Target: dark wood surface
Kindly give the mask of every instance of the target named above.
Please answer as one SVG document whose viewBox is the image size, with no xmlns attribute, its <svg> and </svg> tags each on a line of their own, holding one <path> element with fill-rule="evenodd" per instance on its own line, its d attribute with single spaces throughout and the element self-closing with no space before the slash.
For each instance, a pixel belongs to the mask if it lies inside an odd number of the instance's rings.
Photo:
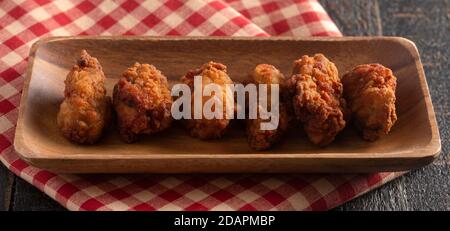
<svg viewBox="0 0 450 231">
<path fill-rule="evenodd" d="M 335 210 L 450 210 L 450 156 L 448 147 L 450 134 L 450 68 L 449 64 L 450 50 L 448 41 L 450 37 L 450 0 L 429 0 L 425 1 L 397 0 L 374 0 L 370 1 L 350 0 L 319 0 L 345 35 L 382 35 L 403 36 L 415 41 L 419 49 L 424 66 L 439 126 L 442 142 L 442 151 L 440 157 L 431 165 L 414 171 L 339 207 Z M 5 167 L 0 165 L 0 210 L 65 210 L 61 206 L 35 188 L 19 178 L 12 175 Z"/>
<path fill-rule="evenodd" d="M 449 119 L 450 115 L 449 105 L 450 101 L 450 68 L 449 64 L 450 50 L 449 44 L 450 32 L 450 0 L 440 0 L 415 1 L 407 0 L 378 0 L 370 1 L 348 0 L 321 0 L 321 2 L 344 35 L 381 35 L 406 37 L 414 41 L 419 49 L 426 74 L 439 127 L 442 143 L 442 151 L 440 157 L 431 165 L 411 172 L 400 178 L 341 206 L 335 210 L 450 210 L 450 173 L 449 169 L 450 159 L 449 149 L 450 127 Z"/>
</svg>

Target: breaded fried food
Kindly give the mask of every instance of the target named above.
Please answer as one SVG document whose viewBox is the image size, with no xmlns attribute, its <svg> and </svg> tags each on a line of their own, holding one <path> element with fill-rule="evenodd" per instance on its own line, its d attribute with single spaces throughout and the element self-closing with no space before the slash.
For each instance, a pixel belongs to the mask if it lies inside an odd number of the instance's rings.
<svg viewBox="0 0 450 231">
<path fill-rule="evenodd" d="M 338 133 L 343 130 L 346 124 L 344 116 L 346 104 L 342 96 L 343 92 L 343 86 L 338 75 L 338 71 L 334 63 L 330 61 L 322 54 L 317 54 L 312 57 L 304 56 L 294 62 L 293 70 L 293 74 L 287 81 L 287 88 L 292 98 L 292 106 L 297 119 L 301 122 L 307 135 L 312 143 L 322 146 L 330 144 Z"/>
<path fill-rule="evenodd" d="M 364 139 L 369 141 L 373 141 L 384 135 L 388 134 L 390 130 L 395 123 L 397 119 L 395 104 L 396 98 L 395 94 L 396 86 L 396 78 L 391 70 L 380 64 L 367 64 L 360 65 L 344 75 L 342 80 L 345 88 L 344 94 L 350 108 L 355 126 L 361 131 Z"/>
<path fill-rule="evenodd" d="M 67 76 L 65 82 L 64 100 L 60 106 L 57 116 L 57 125 L 64 136 L 71 141 L 82 144 L 92 144 L 99 140 L 104 130 L 109 126 L 111 118 L 111 101 L 110 97 L 106 96 L 106 90 L 104 85 L 105 77 L 100 64 L 96 58 L 92 57 L 84 50 L 83 50 L 79 59 Z"/>
<path fill-rule="evenodd" d="M 284 103 L 281 98 L 279 98 L 278 107 L 279 112 L 278 123 L 278 127 L 273 130 L 261 130 L 261 122 L 268 122 L 268 120 L 264 120 L 258 116 L 258 119 L 248 119 L 246 126 L 247 136 L 249 145 L 252 149 L 259 150 L 264 150 L 268 149 L 278 142 L 287 129 L 289 120 L 288 111 Z M 284 75 L 279 70 L 273 66 L 268 64 L 261 64 L 256 66 L 254 70 L 249 75 L 249 83 L 257 84 L 267 84 L 268 93 L 267 97 L 268 101 L 268 109 L 270 109 L 271 100 L 270 84 L 279 84 L 280 93 L 283 90 L 285 79 Z"/>
<path fill-rule="evenodd" d="M 226 115 L 228 106 L 229 107 L 233 105 L 225 103 L 228 102 L 233 102 L 233 95 L 227 93 L 226 84 L 233 84 L 233 82 L 228 75 L 227 72 L 226 66 L 223 64 L 210 61 L 210 62 L 203 64 L 200 68 L 189 71 L 186 75 L 181 78 L 181 82 L 188 85 L 191 91 L 191 109 L 192 119 L 185 119 L 183 122 L 190 135 L 202 139 L 216 139 L 223 136 L 230 122 Z M 222 100 L 223 109 L 222 111 L 223 115 L 221 119 L 214 118 L 210 119 L 206 119 L 203 112 L 200 119 L 194 119 L 194 97 L 194 80 L 195 76 L 201 76 L 202 84 L 202 89 L 208 84 L 216 84 L 221 87 L 222 97 L 218 100 Z M 202 103 L 203 104 L 214 96 L 202 96 Z"/>
<path fill-rule="evenodd" d="M 166 77 L 157 69 L 153 65 L 136 63 L 132 67 L 128 68 L 115 86 L 113 94 L 113 102 L 117 117 L 118 127 L 122 140 L 128 143 L 135 142 L 140 134 L 151 134 L 159 132 L 169 127 L 172 120 L 171 113 L 172 99 Z"/>
</svg>

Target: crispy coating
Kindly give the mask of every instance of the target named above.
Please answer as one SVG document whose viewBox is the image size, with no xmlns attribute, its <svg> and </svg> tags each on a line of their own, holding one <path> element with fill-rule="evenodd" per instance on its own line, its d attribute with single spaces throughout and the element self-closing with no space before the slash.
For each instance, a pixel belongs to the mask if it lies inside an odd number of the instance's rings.
<svg viewBox="0 0 450 231">
<path fill-rule="evenodd" d="M 234 96 L 226 93 L 226 88 L 225 84 L 232 84 L 233 82 L 227 74 L 226 66 L 220 63 L 210 61 L 210 62 L 203 64 L 200 68 L 189 71 L 186 75 L 181 78 L 181 81 L 189 86 L 191 90 L 191 96 L 192 118 L 194 118 L 194 76 L 202 76 L 202 88 L 211 83 L 219 85 L 222 89 L 223 115 L 223 119 L 206 119 L 202 113 L 202 119 L 185 119 L 184 124 L 191 136 L 203 139 L 216 139 L 223 136 L 229 124 L 230 120 L 226 118 L 227 107 L 232 106 L 225 102 L 232 102 Z M 214 96 L 203 96 L 202 99 L 203 104 Z"/>
<path fill-rule="evenodd" d="M 342 97 L 343 89 L 336 66 L 322 54 L 316 54 L 314 57 L 304 56 L 294 62 L 293 73 L 292 77 L 287 80 L 287 88 L 292 98 L 292 105 L 296 116 L 303 125 L 305 131 L 311 142 L 320 146 L 325 146 L 332 142 L 337 134 L 344 128 L 346 124 L 344 116 L 346 109 L 345 101 Z"/>
<path fill-rule="evenodd" d="M 92 57 L 84 50 L 83 50 L 77 64 L 72 69 L 67 76 L 65 82 L 64 100 L 60 106 L 60 109 L 57 115 L 57 124 L 63 135 L 68 139 L 74 142 L 82 144 L 91 144 L 96 142 L 101 136 L 105 128 L 109 126 L 111 118 L 111 101 L 110 97 L 106 96 L 106 90 L 104 85 L 105 77 L 100 64 L 96 58 Z"/>
<path fill-rule="evenodd" d="M 260 126 L 262 122 L 268 122 L 260 118 L 254 119 L 248 119 L 246 128 L 248 141 L 250 147 L 256 150 L 264 150 L 268 149 L 278 142 L 287 129 L 289 120 L 288 111 L 285 105 L 280 98 L 279 107 L 279 112 L 278 127 L 273 130 L 261 130 Z M 280 93 L 282 90 L 285 79 L 282 73 L 278 69 L 271 65 L 265 64 L 259 64 L 255 68 L 249 76 L 249 83 L 260 84 L 280 84 Z M 269 94 L 267 98 L 269 101 L 268 107 L 273 102 L 269 102 L 271 98 Z M 268 92 L 270 95 L 270 87 Z"/>
<path fill-rule="evenodd" d="M 373 141 L 384 135 L 388 134 L 397 119 L 395 103 L 396 78 L 390 69 L 385 67 L 380 64 L 367 64 L 360 65 L 344 75 L 342 80 L 345 88 L 344 94 L 351 110 L 355 125 L 362 133 L 364 140 Z"/>
<path fill-rule="evenodd" d="M 113 102 L 117 116 L 119 132 L 123 141 L 130 143 L 136 141 L 140 134 L 151 134 L 162 131 L 170 126 L 172 120 L 171 113 L 172 99 L 168 85 L 167 78 L 158 70 L 153 65 L 136 63 L 124 72 L 122 77 L 115 86 L 113 94 Z"/>
</svg>

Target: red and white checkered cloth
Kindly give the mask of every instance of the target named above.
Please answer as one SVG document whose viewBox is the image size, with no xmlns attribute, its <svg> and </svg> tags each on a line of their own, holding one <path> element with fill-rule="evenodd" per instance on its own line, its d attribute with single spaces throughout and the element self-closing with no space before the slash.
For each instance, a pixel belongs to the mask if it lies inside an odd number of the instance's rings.
<svg viewBox="0 0 450 231">
<path fill-rule="evenodd" d="M 30 46 L 39 38 L 46 36 L 78 35 L 199 35 L 256 36 L 286 35 L 303 36 L 340 36 L 341 34 L 318 2 L 309 0 L 254 0 L 250 1 L 230 0 L 216 0 L 124 1 L 28 0 L 0 1 L 0 159 L 8 169 L 38 188 L 70 210 L 323 210 L 332 208 L 360 195 L 400 175 L 399 173 L 358 174 L 350 175 L 303 175 L 299 174 L 267 175 L 224 175 L 81 175 L 57 174 L 28 165 L 19 158 L 12 145 L 18 113 L 18 109 Z"/>
</svg>

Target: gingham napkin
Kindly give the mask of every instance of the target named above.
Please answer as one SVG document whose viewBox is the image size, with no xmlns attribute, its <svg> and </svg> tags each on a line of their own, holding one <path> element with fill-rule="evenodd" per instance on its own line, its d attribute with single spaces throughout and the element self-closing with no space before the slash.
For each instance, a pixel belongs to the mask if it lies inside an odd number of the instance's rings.
<svg viewBox="0 0 450 231">
<path fill-rule="evenodd" d="M 340 32 L 317 1 L 304 0 L 264 1 L 207 0 L 133 1 L 109 1 L 41 0 L 29 1 L 30 0 L 0 1 L 0 116 L 0 159 L 7 168 L 38 188 L 70 210 L 323 210 L 332 208 L 374 188 L 396 177 L 400 173 L 386 173 L 351 175 L 305 175 L 295 174 L 273 175 L 136 175 L 79 175 L 57 174 L 28 165 L 19 158 L 12 145 L 18 113 L 18 109 L 30 46 L 39 38 L 46 36 L 70 35 L 185 35 L 269 36 L 276 35 L 315 36 L 340 36 Z"/>
</svg>

